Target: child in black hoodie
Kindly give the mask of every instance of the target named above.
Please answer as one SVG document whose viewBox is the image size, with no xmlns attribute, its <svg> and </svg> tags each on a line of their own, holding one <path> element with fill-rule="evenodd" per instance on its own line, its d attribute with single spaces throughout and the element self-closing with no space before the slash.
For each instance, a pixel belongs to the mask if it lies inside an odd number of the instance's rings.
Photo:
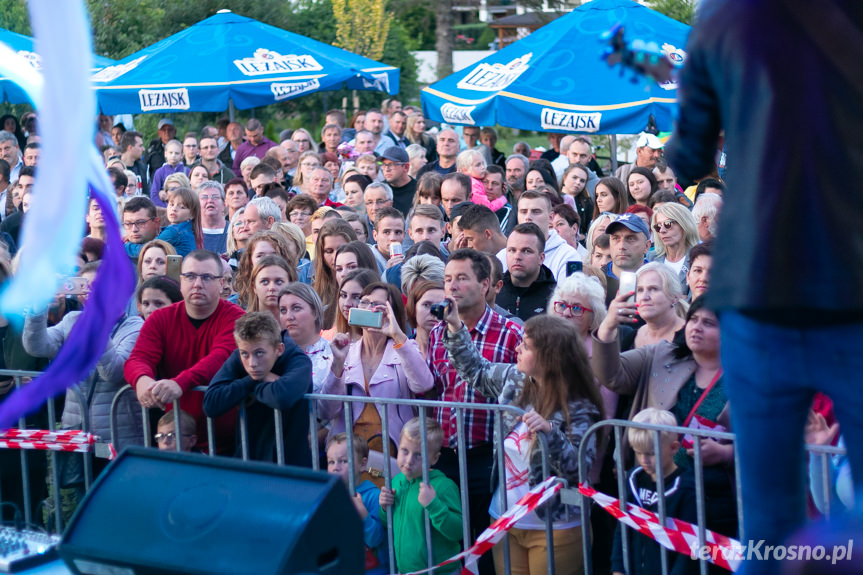
<svg viewBox="0 0 863 575">
<path fill-rule="evenodd" d="M 679 469 L 674 462 L 674 456 L 680 447 L 677 434 L 660 431 L 661 459 L 666 516 L 693 523 L 697 523 L 695 488 L 692 472 Z M 630 428 L 627 434 L 629 442 L 634 451 L 638 465 L 627 473 L 626 501 L 658 514 L 659 508 L 659 499 L 656 475 L 655 432 L 646 430 Z M 661 573 L 660 544 L 648 537 L 631 529 L 628 531 L 629 571 L 625 571 L 621 527 L 619 522 L 615 531 L 611 561 L 614 575 L 649 575 Z M 661 425 L 678 426 L 673 413 L 648 407 L 633 418 L 633 422 Z M 698 563 L 686 555 L 668 551 L 669 572 L 673 575 L 698 574 Z"/>
</svg>

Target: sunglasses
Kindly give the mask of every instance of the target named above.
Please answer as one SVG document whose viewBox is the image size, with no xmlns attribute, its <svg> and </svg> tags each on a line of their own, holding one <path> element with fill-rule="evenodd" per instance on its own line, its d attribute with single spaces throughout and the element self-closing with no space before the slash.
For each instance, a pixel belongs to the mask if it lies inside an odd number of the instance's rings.
<svg viewBox="0 0 863 575">
<path fill-rule="evenodd" d="M 664 228 L 667 232 L 673 225 L 677 223 L 676 221 L 672 220 L 667 220 L 659 224 L 654 224 L 653 229 L 658 233 Z"/>
</svg>

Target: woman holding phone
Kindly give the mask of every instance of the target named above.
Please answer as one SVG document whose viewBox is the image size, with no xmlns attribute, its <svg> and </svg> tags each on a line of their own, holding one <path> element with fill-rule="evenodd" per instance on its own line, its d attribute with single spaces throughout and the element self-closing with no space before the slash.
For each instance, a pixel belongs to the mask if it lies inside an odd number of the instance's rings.
<svg viewBox="0 0 863 575">
<path fill-rule="evenodd" d="M 339 333 L 332 339 L 331 348 L 333 357 L 331 369 L 321 392 L 328 394 L 408 399 L 432 389 L 434 383 L 432 374 L 415 341 L 409 339 L 405 333 L 405 312 L 401 294 L 395 286 L 384 282 L 375 282 L 364 287 L 357 309 L 362 312 L 362 337 L 352 344 L 349 334 Z M 353 431 L 368 441 L 371 450 L 369 463 L 372 470 L 382 471 L 387 458 L 395 455 L 402 426 L 416 415 L 413 408 L 406 406 L 354 403 L 352 407 Z M 330 435 L 346 431 L 342 401 L 319 401 L 320 418 L 334 420 Z M 388 438 L 382 438 L 382 420 L 385 411 L 388 418 Z M 362 477 L 382 485 L 383 478 L 374 473 Z"/>
</svg>

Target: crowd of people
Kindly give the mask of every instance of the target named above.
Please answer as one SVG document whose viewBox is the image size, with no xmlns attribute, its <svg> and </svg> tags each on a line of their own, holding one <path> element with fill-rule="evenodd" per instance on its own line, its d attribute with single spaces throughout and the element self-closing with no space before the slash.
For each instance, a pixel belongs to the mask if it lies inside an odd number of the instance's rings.
<svg viewBox="0 0 863 575">
<path fill-rule="evenodd" d="M 109 412 L 115 393 L 128 382 L 134 390 L 120 397 L 115 448 L 144 443 L 139 406 L 150 409 L 157 446 L 275 461 L 277 434 L 284 436 L 286 463 L 311 467 L 308 393 L 513 405 L 526 411 L 521 418 L 505 413 L 504 436 L 495 441 L 491 413 L 479 409 L 464 417 L 469 510 L 460 509 L 457 412 L 444 403 L 424 425 L 432 474 L 423 483 L 417 410 L 409 406 L 355 401 L 349 430 L 342 401 L 318 400 L 318 437 L 328 471 L 356 479 L 355 505 L 363 520 L 367 571 L 379 573 L 425 568 L 422 510 L 430 512 L 436 561 L 458 552 L 464 510 L 469 512 L 473 537 L 544 477 L 535 435 L 546 436 L 552 473 L 574 486 L 579 480 L 578 450 L 589 426 L 605 418 L 631 418 L 701 429 L 730 430 L 719 352 L 719 322 L 702 297 L 710 287 L 711 249 L 726 185 L 716 176 L 683 188 L 662 156 L 663 142 L 651 133 L 638 136 L 635 162 L 607 175 L 586 136 L 549 134 L 549 149 L 540 153 L 519 142 L 508 156 L 497 148 L 497 132 L 491 127 L 429 130 L 421 110 L 391 98 L 382 109 L 327 113 L 322 130 L 286 129 L 271 141 L 259 121 L 221 122 L 178 137 L 173 121 L 163 118 L 152 141 L 103 115 L 96 136 L 117 195 L 117 214 L 139 285 L 92 376 L 80 384 L 87 405 L 66 401 L 62 426 L 80 426 L 82 409 L 90 409 L 90 430 L 110 439 Z M 28 315 L 22 328 L 3 326 L 3 363 L 7 369 L 40 370 L 57 352 L 86 302 L 104 247 L 106 221 L 95 201 L 90 201 L 75 288 L 61 292 L 46 312 Z M 512 573 L 546 573 L 545 516 L 552 515 L 557 573 L 583 573 L 582 532 L 593 528 L 595 572 L 624 570 L 613 519 L 596 516 L 592 527 L 580 524 L 577 507 L 557 502 L 519 520 L 509 542 Z M 633 434 L 619 447 L 603 434 L 588 439 L 588 472 L 603 492 L 617 493 L 613 455 L 616 448 L 629 467 L 629 492 L 618 495 L 655 510 L 658 489 L 692 489 L 693 438 L 662 438 L 668 452 L 654 453 L 654 440 Z M 25 132 L 13 115 L 0 118 L 0 271 L 8 278 L 26 252 L 18 243 L 31 198 L 40 149 L 34 119 Z M 731 445 L 702 439 L 708 529 L 736 535 Z M 656 550 L 644 541 L 630 546 L 632 573 L 654 572 Z M 396 566 L 388 566 L 384 533 L 387 514 L 393 514 Z M 500 546 L 480 568 L 502 573 L 503 551 Z M 498 448 L 504 451 L 506 483 L 496 485 Z M 241 442 L 237 412 L 245 406 L 248 442 Z M 355 470 L 347 467 L 347 434 L 353 434 Z M 691 515 L 689 495 L 678 495 L 682 519 Z M 169 411 L 176 400 L 182 410 L 179 431 Z M 207 418 L 213 418 L 215 446 L 208 443 Z M 284 410 L 279 430 L 270 410 Z M 389 488 L 382 482 L 387 468 L 395 478 Z M 665 479 L 656 476 L 655 459 L 660 458 Z"/>
</svg>

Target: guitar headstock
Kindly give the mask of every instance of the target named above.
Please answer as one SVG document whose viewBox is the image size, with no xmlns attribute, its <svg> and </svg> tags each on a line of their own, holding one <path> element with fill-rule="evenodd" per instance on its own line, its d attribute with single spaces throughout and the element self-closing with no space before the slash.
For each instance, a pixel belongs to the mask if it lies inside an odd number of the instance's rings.
<svg viewBox="0 0 863 575">
<path fill-rule="evenodd" d="M 618 24 L 602 35 L 602 41 L 609 43 L 602 56 L 610 66 L 620 65 L 635 72 L 640 75 L 648 76 L 661 84 L 673 81 L 677 66 L 656 42 L 639 39 L 627 42 L 624 36 L 624 28 L 622 24 Z"/>
</svg>

